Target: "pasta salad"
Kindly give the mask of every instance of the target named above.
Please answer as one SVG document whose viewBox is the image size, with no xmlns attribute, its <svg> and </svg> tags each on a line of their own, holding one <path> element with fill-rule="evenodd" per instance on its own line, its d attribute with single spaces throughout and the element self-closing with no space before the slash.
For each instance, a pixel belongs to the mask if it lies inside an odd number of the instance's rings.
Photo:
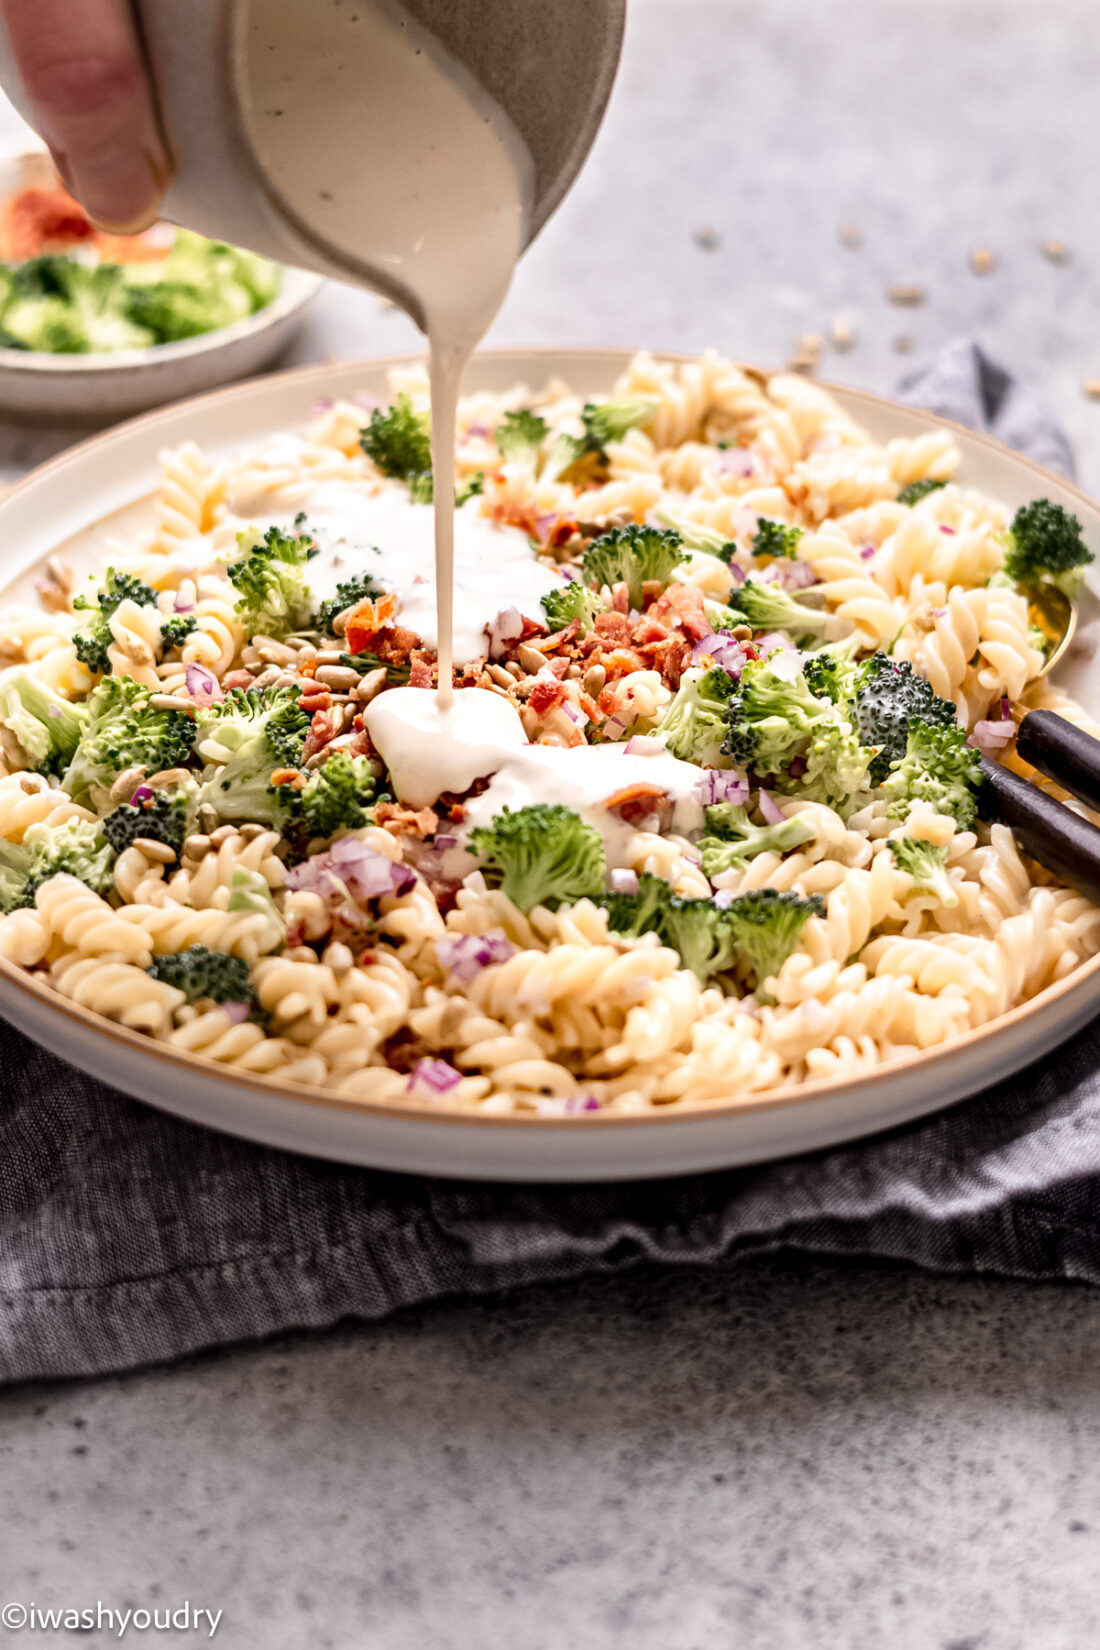
<svg viewBox="0 0 1100 1650">
<path fill-rule="evenodd" d="M 390 405 L 324 404 L 304 430 L 217 465 L 192 444 L 164 454 L 152 534 L 83 580 L 56 557 L 39 585 L 40 604 L 0 613 L 0 955 L 69 1000 L 166 1046 L 249 1074 L 359 1100 L 547 1116 L 714 1104 L 862 1072 L 966 1035 L 1061 979 L 1100 947 L 1100 910 L 1020 854 L 1007 827 L 978 817 L 981 750 L 1029 774 L 1014 753 L 1014 710 L 1043 704 L 1086 726 L 1082 712 L 1041 677 L 1048 641 L 1030 622 L 1026 589 L 1047 580 L 1072 593 L 1089 558 L 1074 517 L 1043 499 L 1013 515 L 954 481 L 959 452 L 946 429 L 878 445 L 819 387 L 798 375 L 760 377 L 714 355 L 676 366 L 639 355 L 608 399 L 587 401 L 563 384 L 462 401 L 457 452 L 454 719 L 428 711 L 437 682 L 427 386 L 416 370 L 395 374 Z"/>
</svg>

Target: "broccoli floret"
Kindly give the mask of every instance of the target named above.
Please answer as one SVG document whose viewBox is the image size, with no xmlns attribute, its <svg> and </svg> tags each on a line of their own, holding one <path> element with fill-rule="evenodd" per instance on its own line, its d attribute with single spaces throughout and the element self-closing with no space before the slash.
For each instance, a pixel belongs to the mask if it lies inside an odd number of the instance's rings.
<svg viewBox="0 0 1100 1650">
<path fill-rule="evenodd" d="M 484 472 L 479 471 L 459 482 L 455 491 L 455 507 L 459 508 L 472 498 L 484 494 L 485 477 Z"/>
<path fill-rule="evenodd" d="M 43 772 L 61 772 L 73 758 L 87 719 L 87 713 L 83 705 L 70 702 L 50 687 L 27 666 L 14 666 L 0 673 L 0 721 L 16 739 L 31 765 Z"/>
<path fill-rule="evenodd" d="M 362 449 L 384 475 L 410 483 L 431 470 L 430 422 L 427 416 L 417 412 L 408 394 L 402 392 L 388 409 L 374 409 L 368 426 L 361 431 L 359 439 Z"/>
<path fill-rule="evenodd" d="M 644 873 L 639 876 L 637 893 L 608 893 L 601 901 L 608 913 L 608 925 L 614 931 L 629 937 L 638 937 L 647 932 L 654 932 L 662 943 L 677 951 L 685 967 L 690 968 L 704 985 L 717 975 L 727 972 L 735 961 L 734 936 L 725 911 L 709 898 L 682 898 L 674 894 L 669 884 L 660 876 Z"/>
<path fill-rule="evenodd" d="M 775 583 L 765 583 L 749 578 L 743 585 L 731 591 L 727 605 L 738 623 L 749 624 L 754 631 L 781 631 L 797 642 L 822 636 L 828 622 L 827 610 L 804 606 Z"/>
<path fill-rule="evenodd" d="M 108 568 L 103 588 L 98 591 L 94 603 L 83 596 L 75 597 L 73 604 L 74 610 L 93 615 L 90 622 L 77 631 L 73 638 L 78 658 L 92 671 L 105 674 L 110 668 L 108 650 L 113 640 L 109 620 L 124 601 L 131 601 L 140 607 L 156 608 L 157 594 L 150 586 L 129 574 L 119 574 Z"/>
<path fill-rule="evenodd" d="M 338 615 L 363 600 L 376 598 L 384 592 L 368 572 L 338 583 L 335 595 L 322 602 L 317 608 L 311 621 L 312 627 L 324 634 L 334 634 L 333 623 Z"/>
<path fill-rule="evenodd" d="M 679 534 L 670 530 L 632 524 L 612 529 L 593 540 L 582 556 L 580 567 L 585 582 L 596 591 L 623 582 L 627 584 L 630 606 L 640 609 L 643 599 L 643 586 L 648 582 L 668 583 L 674 571 L 685 559 Z"/>
<path fill-rule="evenodd" d="M 187 835 L 189 807 L 188 799 L 180 793 L 157 792 L 136 804 L 124 803 L 102 821 L 102 832 L 116 853 L 121 854 L 139 838 L 151 839 L 169 846 L 178 854 Z"/>
<path fill-rule="evenodd" d="M 369 822 L 366 810 L 376 799 L 377 784 L 367 757 L 352 757 L 344 751 L 338 751 L 311 774 L 304 788 L 289 791 L 291 814 L 286 833 L 297 839 L 329 838 L 340 832 L 358 829 Z"/>
<path fill-rule="evenodd" d="M 166 652 L 173 648 L 178 647 L 197 629 L 197 620 L 192 614 L 175 614 L 161 617 L 160 634 L 160 643 L 162 652 Z"/>
<path fill-rule="evenodd" d="M 783 853 L 812 839 L 816 835 L 814 827 L 804 815 L 797 814 L 779 824 L 758 827 L 752 823 L 745 807 L 727 803 L 709 805 L 705 812 L 706 832 L 698 841 L 704 874 L 712 881 L 723 872 L 741 867 L 763 852 Z"/>
<path fill-rule="evenodd" d="M 108 790 L 119 773 L 138 765 L 153 773 L 183 765 L 191 754 L 195 733 L 195 724 L 186 712 L 149 707 L 150 690 L 127 677 L 106 677 L 86 700 L 87 722 L 62 782 L 65 790 L 79 801 L 94 787 Z"/>
<path fill-rule="evenodd" d="M 690 551 L 708 554 L 729 564 L 738 549 L 736 542 L 728 539 L 721 533 L 673 514 L 665 509 L 659 507 L 652 513 L 659 524 L 678 533 L 685 548 Z"/>
<path fill-rule="evenodd" d="M 574 580 L 542 596 L 541 602 L 550 631 L 555 632 L 565 628 L 575 619 L 579 620 L 582 632 L 586 633 L 592 630 L 596 615 L 605 609 L 597 593 L 579 581 Z"/>
<path fill-rule="evenodd" d="M 198 800 L 212 805 L 224 821 L 247 820 L 281 827 L 291 807 L 294 793 L 290 786 L 272 786 L 271 775 L 275 770 L 299 768 L 310 718 L 300 707 L 298 689 L 290 687 L 230 691 L 221 702 L 198 711 L 196 752 L 213 769 L 206 774 Z"/>
<path fill-rule="evenodd" d="M 946 481 L 925 478 L 910 483 L 901 489 L 896 502 L 911 507 L 930 494 L 945 487 Z"/>
<path fill-rule="evenodd" d="M 723 748 L 737 766 L 751 768 L 761 775 L 772 775 L 778 790 L 840 808 L 865 785 L 872 752 L 863 748 L 842 707 L 814 694 L 802 668 L 794 669 L 790 653 L 779 653 L 768 661 L 753 661 L 745 666 L 730 703 L 729 731 Z"/>
<path fill-rule="evenodd" d="M 803 672 L 810 689 L 818 698 L 829 699 L 835 704 L 847 705 L 854 696 L 859 678 L 859 668 L 847 654 L 837 651 L 830 647 L 803 656 Z"/>
<path fill-rule="evenodd" d="M 927 801 L 937 812 L 954 817 L 960 830 L 968 829 L 976 817 L 976 791 L 983 778 L 979 752 L 967 744 L 965 732 L 956 726 L 946 726 L 914 720 L 909 723 L 906 755 L 894 764 L 882 785 L 882 791 L 889 800 L 888 817 L 907 819 L 913 801 Z"/>
<path fill-rule="evenodd" d="M 33 905 L 37 888 L 54 875 L 66 874 L 76 877 L 98 892 L 104 892 L 110 883 L 114 854 L 97 821 L 70 821 L 56 827 L 41 823 L 29 826 L 20 845 L 0 839 L 0 909 L 4 912 Z"/>
<path fill-rule="evenodd" d="M 910 723 L 915 719 L 935 726 L 954 727 L 958 721 L 955 706 L 937 695 L 929 683 L 914 671 L 909 662 L 893 660 L 879 651 L 856 668 L 849 689 L 853 720 L 863 744 L 878 749 L 869 771 L 872 782 L 878 783 L 885 778 L 891 766 L 905 755 Z"/>
<path fill-rule="evenodd" d="M 606 466 L 608 456 L 606 451 L 607 443 L 621 440 L 630 429 L 641 426 L 651 421 L 657 403 L 651 396 L 617 398 L 598 403 L 587 402 L 582 409 L 581 418 L 583 432 L 579 437 L 563 434 L 556 436 L 547 455 L 543 470 L 543 480 L 582 479 L 580 468 L 587 459 L 589 468 Z"/>
<path fill-rule="evenodd" d="M 552 909 L 587 897 L 594 898 L 603 893 L 606 875 L 605 854 L 601 835 L 575 812 L 562 805 L 538 804 L 515 811 L 506 809 L 494 817 L 491 824 L 471 831 L 469 851 L 481 859 L 481 869 L 490 887 L 500 887 L 513 904 L 526 913 L 540 904 Z"/>
<path fill-rule="evenodd" d="M 543 418 L 526 409 L 508 411 L 494 433 L 495 442 L 504 460 L 526 464 L 533 470 L 537 468 L 542 445 L 548 433 L 548 425 Z"/>
<path fill-rule="evenodd" d="M 253 307 L 249 294 L 241 287 L 228 282 L 219 286 L 203 286 L 165 276 L 153 283 L 130 284 L 125 297 L 126 313 L 131 323 L 145 330 L 149 342 L 170 343 L 201 335 L 230 326 L 248 317 Z"/>
<path fill-rule="evenodd" d="M 958 906 L 958 895 L 946 872 L 947 845 L 937 846 L 923 839 L 907 837 L 889 840 L 889 847 L 898 868 L 912 877 L 919 886 L 934 894 L 945 907 Z"/>
<path fill-rule="evenodd" d="M 210 1000 L 216 1003 L 237 1002 L 251 1004 L 255 1001 L 255 992 L 251 983 L 249 965 L 244 959 L 196 945 L 186 950 L 156 957 L 147 971 L 155 980 L 183 991 L 189 1003 Z"/>
<path fill-rule="evenodd" d="M 251 635 L 263 634 L 280 640 L 293 631 L 309 624 L 312 602 L 305 574 L 306 562 L 318 553 L 314 541 L 307 535 L 291 536 L 272 526 L 261 539 L 252 531 L 238 534 L 238 543 L 245 552 L 243 559 L 228 566 L 227 575 L 239 594 L 235 610 Z"/>
<path fill-rule="evenodd" d="M 1071 598 L 1078 592 L 1084 577 L 1084 569 L 1094 558 L 1085 543 L 1080 521 L 1061 506 L 1046 499 L 1039 499 L 1021 508 L 1015 516 L 1006 538 L 1005 573 L 1020 586 L 1030 586 L 1043 583 L 1053 584 Z"/>
<path fill-rule="evenodd" d="M 752 541 L 752 555 L 758 558 L 767 557 L 796 559 L 797 545 L 804 532 L 802 528 L 762 517 L 757 517 L 757 528 Z"/>
<path fill-rule="evenodd" d="M 804 924 L 810 917 L 822 915 L 826 907 L 819 894 L 805 898 L 793 892 L 780 892 L 770 888 L 760 888 L 737 896 L 725 909 L 739 960 L 746 965 L 754 977 L 757 995 L 763 997 L 765 982 L 776 975 L 797 945 Z"/>
<path fill-rule="evenodd" d="M 728 725 L 728 707 L 734 692 L 734 681 L 723 669 L 694 667 L 684 672 L 677 693 L 662 714 L 657 731 L 669 751 L 678 758 L 706 767 L 719 766 Z"/>
</svg>

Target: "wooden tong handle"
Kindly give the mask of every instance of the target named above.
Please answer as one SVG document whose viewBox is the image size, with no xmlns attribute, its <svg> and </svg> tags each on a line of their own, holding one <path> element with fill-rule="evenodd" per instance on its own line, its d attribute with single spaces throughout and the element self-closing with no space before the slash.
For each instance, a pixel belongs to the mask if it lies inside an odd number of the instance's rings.
<svg viewBox="0 0 1100 1650">
<path fill-rule="evenodd" d="M 1039 788 L 988 757 L 982 757 L 984 781 L 978 796 L 979 811 L 985 820 L 998 820 L 1010 826 L 1021 847 L 1048 870 L 1095 902 L 1100 904 L 1100 829 Z M 1023 718 L 1017 734 L 1017 751 L 1028 763 L 1078 797 L 1085 805 L 1100 811 L 1100 742 L 1050 711 L 1033 711 Z"/>
<path fill-rule="evenodd" d="M 1055 713 L 1047 710 L 1034 710 L 1024 716 L 1017 731 L 1016 748 L 1021 758 L 1044 775 L 1062 786 L 1093 811 L 1100 812 L 1100 741 Z"/>
</svg>

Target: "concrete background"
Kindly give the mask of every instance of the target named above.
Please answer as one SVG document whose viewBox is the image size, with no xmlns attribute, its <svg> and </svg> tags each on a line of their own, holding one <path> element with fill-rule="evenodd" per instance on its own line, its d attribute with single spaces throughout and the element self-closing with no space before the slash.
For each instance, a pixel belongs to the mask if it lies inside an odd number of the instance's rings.
<svg viewBox="0 0 1100 1650">
<path fill-rule="evenodd" d="M 216 1643 L 254 1650 L 727 1650 L 1083 1650 L 1100 1628 L 1100 1406 L 1097 1401 L 1100 1301 L 1089 1291 L 776 1261 L 715 1273 L 647 1273 L 475 1303 L 450 1302 L 385 1323 L 210 1354 L 170 1369 L 0 1393 L 0 1604 L 222 1609 Z M 521 270 L 493 341 L 720 349 L 771 366 L 843 315 L 859 333 L 852 352 L 826 355 L 825 374 L 883 391 L 924 351 L 957 334 L 974 335 L 1053 403 L 1077 444 L 1084 483 L 1100 489 L 1100 405 L 1083 399 L 1081 381 L 1099 373 L 1100 219 L 1095 209 L 1095 107 L 1100 41 L 1087 0 L 632 0 L 626 55 L 612 109 L 586 173 Z M 415 345 L 413 329 L 374 298 L 330 288 L 295 355 L 361 355 Z M 12 474 L 71 435 L 0 431 L 0 469 Z M 886 287 L 923 282 L 928 302 L 912 311 L 890 305 Z M 0 1630 L 0 1644 L 65 1645 L 73 1635 Z M 1041 237 L 1066 240 L 1073 261 L 1055 268 L 1036 251 Z M 980 246 L 997 255 L 993 274 L 973 275 L 967 257 Z M 850 221 L 863 231 L 860 250 L 844 249 L 838 229 Z M 194 1633 L 146 1635 L 160 1643 L 200 1642 Z"/>
</svg>

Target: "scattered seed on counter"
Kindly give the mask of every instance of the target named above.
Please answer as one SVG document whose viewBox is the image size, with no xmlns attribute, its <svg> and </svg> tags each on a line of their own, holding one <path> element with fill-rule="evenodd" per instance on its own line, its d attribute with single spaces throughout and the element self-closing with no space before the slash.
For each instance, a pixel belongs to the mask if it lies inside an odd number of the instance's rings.
<svg viewBox="0 0 1100 1650">
<path fill-rule="evenodd" d="M 839 352 L 845 352 L 853 348 L 857 341 L 857 334 L 854 327 L 847 319 L 838 318 L 833 324 L 829 334 L 829 340 L 833 348 Z"/>
<path fill-rule="evenodd" d="M 694 240 L 701 249 L 708 251 L 716 250 L 721 245 L 721 239 L 716 229 L 710 226 L 702 226 L 694 230 Z"/>
<path fill-rule="evenodd" d="M 1065 242 L 1055 239 L 1042 240 L 1038 243 L 1040 252 L 1048 261 L 1057 265 L 1063 265 L 1069 262 L 1071 258 L 1070 250 Z"/>
<path fill-rule="evenodd" d="M 849 223 L 842 226 L 839 233 L 841 244 L 848 249 L 858 249 L 862 244 L 862 233 L 857 225 Z"/>
<path fill-rule="evenodd" d="M 1084 381 L 1082 388 L 1086 397 L 1100 400 L 1100 378 L 1091 378 Z"/>
<path fill-rule="evenodd" d="M 973 250 L 970 257 L 970 265 L 973 273 L 977 275 L 986 275 L 995 270 L 997 259 L 990 249 L 984 247 Z"/>
<path fill-rule="evenodd" d="M 909 284 L 899 283 L 890 285 L 887 289 L 886 296 L 892 304 L 905 307 L 915 307 L 923 304 L 927 298 L 926 289 L 921 284 Z"/>
<path fill-rule="evenodd" d="M 893 348 L 896 353 L 903 354 L 909 353 L 913 347 L 913 338 L 908 335 L 902 334 L 896 336 L 893 341 Z"/>
</svg>

